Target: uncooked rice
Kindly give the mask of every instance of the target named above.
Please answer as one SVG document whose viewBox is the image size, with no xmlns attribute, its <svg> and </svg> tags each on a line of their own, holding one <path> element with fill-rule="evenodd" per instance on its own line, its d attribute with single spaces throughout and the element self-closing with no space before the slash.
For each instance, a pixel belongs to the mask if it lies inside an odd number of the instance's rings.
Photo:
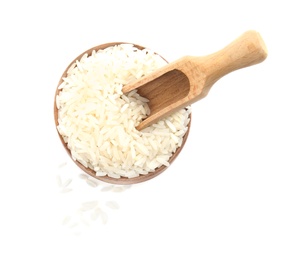
<svg viewBox="0 0 293 260">
<path fill-rule="evenodd" d="M 162 165 L 169 166 L 169 159 L 182 144 L 184 135 L 187 131 L 190 118 L 191 108 L 187 107 L 148 127 L 140 132 L 135 128 L 150 112 L 146 99 L 142 97 L 134 90 L 127 94 L 121 93 L 124 85 L 163 66 L 167 63 L 158 55 L 147 49 L 139 50 L 131 44 L 119 44 L 99 51 L 93 51 L 91 55 L 86 54 L 69 68 L 59 87 L 60 91 L 56 98 L 56 103 L 58 111 L 58 124 L 57 128 L 71 152 L 72 158 L 87 167 L 95 171 L 97 176 L 103 176 L 107 175 L 114 178 L 126 177 L 130 178 L 150 173 Z"/>
<path fill-rule="evenodd" d="M 86 182 L 89 186 L 93 187 L 97 187 L 98 185 L 98 183 L 90 179 L 87 179 Z"/>
</svg>

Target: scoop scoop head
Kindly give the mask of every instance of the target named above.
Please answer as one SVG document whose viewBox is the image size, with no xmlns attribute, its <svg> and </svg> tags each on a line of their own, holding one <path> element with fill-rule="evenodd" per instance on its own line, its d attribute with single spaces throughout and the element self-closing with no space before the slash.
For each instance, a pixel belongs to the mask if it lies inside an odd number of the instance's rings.
<svg viewBox="0 0 293 260">
<path fill-rule="evenodd" d="M 214 83 L 224 76 L 236 70 L 260 63 L 266 59 L 267 55 L 267 49 L 263 40 L 259 33 L 255 31 L 247 31 L 224 48 L 216 52 L 206 56 L 197 57 L 193 56 L 186 56 L 179 59 L 127 85 L 123 87 L 123 92 L 126 93 L 137 88 L 139 94 L 148 99 L 149 99 L 150 115 L 141 122 L 137 127 L 139 131 L 150 125 L 186 106 L 190 105 L 195 102 L 206 96 Z"/>
</svg>

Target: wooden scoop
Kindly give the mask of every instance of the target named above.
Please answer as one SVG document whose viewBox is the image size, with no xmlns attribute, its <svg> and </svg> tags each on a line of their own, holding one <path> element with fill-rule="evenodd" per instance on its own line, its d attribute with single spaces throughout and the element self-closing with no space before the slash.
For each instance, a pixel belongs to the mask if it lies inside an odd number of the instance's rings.
<svg viewBox="0 0 293 260">
<path fill-rule="evenodd" d="M 123 87 L 123 92 L 126 93 L 137 88 L 140 95 L 149 99 L 150 115 L 137 126 L 138 131 L 146 127 L 173 113 L 179 109 L 183 108 L 199 100 L 207 95 L 210 89 L 216 81 L 230 72 L 259 63 L 266 59 L 267 55 L 267 49 L 259 33 L 255 31 L 247 31 L 242 35 L 220 51 L 206 56 L 200 57 L 186 56 L 171 63 Z"/>
</svg>

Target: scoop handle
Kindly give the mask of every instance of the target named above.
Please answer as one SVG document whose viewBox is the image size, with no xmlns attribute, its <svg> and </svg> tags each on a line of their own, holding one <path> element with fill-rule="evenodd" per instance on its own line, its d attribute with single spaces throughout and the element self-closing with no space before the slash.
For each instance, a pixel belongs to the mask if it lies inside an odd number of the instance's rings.
<svg viewBox="0 0 293 260">
<path fill-rule="evenodd" d="M 233 71 L 253 65 L 261 62 L 266 59 L 267 55 L 267 49 L 265 44 L 262 38 L 258 32 L 251 30 L 247 31 L 228 45 L 219 51 L 204 57 L 200 57 L 202 70 L 205 75 L 207 76 L 206 80 L 208 85 L 212 85 L 218 80 L 225 75 Z"/>
</svg>

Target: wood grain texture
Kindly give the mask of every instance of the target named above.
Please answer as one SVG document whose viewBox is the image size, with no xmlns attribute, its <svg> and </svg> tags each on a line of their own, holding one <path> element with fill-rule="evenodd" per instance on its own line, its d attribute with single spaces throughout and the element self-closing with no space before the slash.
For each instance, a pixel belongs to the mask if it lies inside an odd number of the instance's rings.
<svg viewBox="0 0 293 260">
<path fill-rule="evenodd" d="M 264 42 L 259 33 L 255 31 L 247 31 L 220 51 L 214 53 L 209 55 L 200 57 L 188 56 L 183 57 L 157 70 L 150 74 L 145 76 L 140 79 L 129 84 L 122 89 L 124 93 L 137 89 L 140 94 L 151 101 L 149 103 L 151 114 L 138 125 L 136 129 L 140 130 L 152 124 L 184 107 L 190 105 L 206 96 L 214 83 L 224 76 L 236 70 L 250 66 L 261 62 L 267 58 L 267 50 Z"/>
<path fill-rule="evenodd" d="M 119 179 L 112 178 L 107 176 L 96 176 L 95 172 L 91 169 L 87 168 L 77 161 L 72 158 L 70 149 L 69 149 L 62 136 L 61 136 L 56 127 L 56 130 L 62 145 L 65 149 L 68 154 L 75 164 L 86 173 L 95 178 L 104 182 L 113 184 L 126 185 L 140 183 L 151 179 L 157 176 L 166 170 L 168 167 L 164 166 L 164 165 L 158 168 L 153 172 L 149 173 L 146 175 L 141 175 L 137 177 L 132 178 L 128 178 L 122 177 Z M 112 46 L 122 44 L 128 42 L 112 42 L 110 43 L 106 43 L 89 49 L 78 56 L 68 65 L 61 76 L 55 92 L 54 101 L 54 116 L 55 126 L 58 127 L 58 110 L 56 104 L 56 97 L 61 90 L 58 89 L 59 85 L 63 82 L 63 77 L 67 77 L 67 71 L 76 60 L 80 60 L 85 53 L 86 53 L 90 56 L 93 50 L 97 51 Z M 184 146 L 188 137 L 191 124 L 190 120 L 187 131 L 183 139 L 183 143 L 175 152 L 171 157 L 169 161 L 170 164 L 177 158 Z M 133 45 L 139 49 L 144 49 L 145 47 L 135 44 Z M 177 76 L 173 75 L 175 80 L 177 80 Z M 191 114 L 189 118 L 191 119 Z"/>
</svg>

